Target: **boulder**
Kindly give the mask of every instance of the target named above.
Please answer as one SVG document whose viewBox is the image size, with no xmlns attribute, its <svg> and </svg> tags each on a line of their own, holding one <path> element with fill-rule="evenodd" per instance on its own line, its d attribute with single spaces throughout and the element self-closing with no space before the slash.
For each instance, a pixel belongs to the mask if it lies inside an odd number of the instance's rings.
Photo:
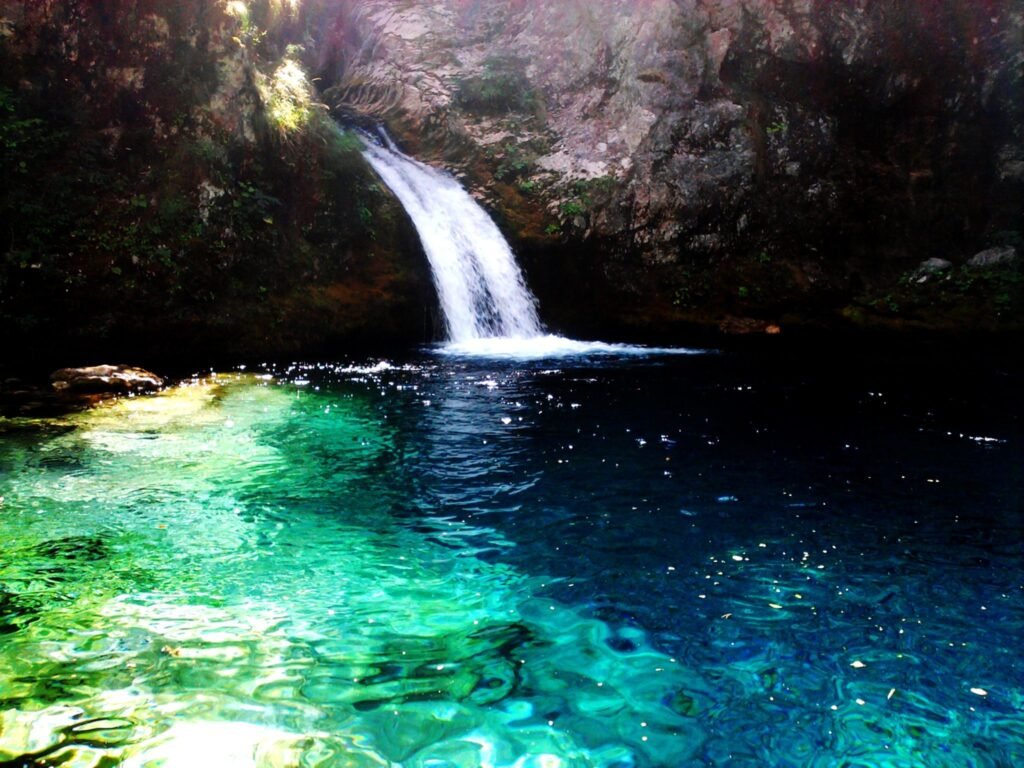
<svg viewBox="0 0 1024 768">
<path fill-rule="evenodd" d="M 987 249 L 976 254 L 968 260 L 968 266 L 978 268 L 998 266 L 1011 266 L 1018 261 L 1018 255 L 1016 249 L 1011 246 L 1002 246 Z"/>
<path fill-rule="evenodd" d="M 141 368 L 123 365 L 100 365 L 86 367 L 61 369 L 51 374 L 50 379 L 53 388 L 60 392 L 121 393 L 148 392 L 160 389 L 164 384 L 163 379 L 150 371 Z"/>
<path fill-rule="evenodd" d="M 945 259 L 933 257 L 922 262 L 913 273 L 913 277 L 917 283 L 924 283 L 932 277 L 948 271 L 953 267 L 953 263 Z"/>
</svg>

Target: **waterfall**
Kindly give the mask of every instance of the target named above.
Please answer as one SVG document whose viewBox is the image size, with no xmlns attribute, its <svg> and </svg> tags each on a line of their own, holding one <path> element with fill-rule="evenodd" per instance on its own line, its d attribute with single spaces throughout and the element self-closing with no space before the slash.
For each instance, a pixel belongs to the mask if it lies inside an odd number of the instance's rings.
<svg viewBox="0 0 1024 768">
<path fill-rule="evenodd" d="M 384 131 L 379 132 L 381 143 L 364 133 L 364 157 L 401 202 L 416 228 L 430 264 L 445 321 L 449 342 L 439 349 L 444 354 L 513 359 L 517 360 L 568 357 L 615 357 L 660 354 L 695 354 L 701 351 L 682 348 L 658 348 L 577 340 L 545 333 L 538 317 L 536 301 L 526 285 L 511 248 L 486 212 L 453 177 L 401 153 Z"/>
<path fill-rule="evenodd" d="M 364 156 L 385 183 L 399 199 L 415 225 L 431 267 L 450 342 L 462 343 L 480 339 L 530 339 L 542 336 L 543 330 L 537 314 L 536 301 L 529 291 L 510 247 L 488 214 L 453 177 L 404 155 L 384 136 L 384 147 L 366 139 Z"/>
</svg>

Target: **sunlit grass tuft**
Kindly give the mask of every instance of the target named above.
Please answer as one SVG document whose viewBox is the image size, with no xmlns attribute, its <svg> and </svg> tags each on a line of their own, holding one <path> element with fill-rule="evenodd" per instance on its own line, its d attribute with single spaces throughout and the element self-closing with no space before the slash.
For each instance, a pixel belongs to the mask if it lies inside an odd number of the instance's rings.
<svg viewBox="0 0 1024 768">
<path fill-rule="evenodd" d="M 279 139 L 285 140 L 308 124 L 314 108 L 312 90 L 306 74 L 300 65 L 294 59 L 285 59 L 278 67 L 271 76 L 263 80 L 260 89 L 266 109 L 266 114 L 270 125 Z"/>
</svg>

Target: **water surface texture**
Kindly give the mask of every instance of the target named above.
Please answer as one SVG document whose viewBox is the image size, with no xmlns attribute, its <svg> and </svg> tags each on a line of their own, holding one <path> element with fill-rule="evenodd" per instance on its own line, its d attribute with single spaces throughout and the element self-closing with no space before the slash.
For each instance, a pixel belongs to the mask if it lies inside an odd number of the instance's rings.
<svg viewBox="0 0 1024 768">
<path fill-rule="evenodd" d="M 851 367 L 828 374 L 798 355 L 788 365 L 738 353 L 511 360 L 460 357 L 450 352 L 408 358 L 211 376 L 151 398 L 130 398 L 56 421 L 0 421 L 0 766 L 430 766 L 638 766 L 1011 766 L 1024 764 L 1024 547 L 1021 535 L 1021 432 L 1014 405 L 1021 379 L 1000 369 Z"/>
</svg>

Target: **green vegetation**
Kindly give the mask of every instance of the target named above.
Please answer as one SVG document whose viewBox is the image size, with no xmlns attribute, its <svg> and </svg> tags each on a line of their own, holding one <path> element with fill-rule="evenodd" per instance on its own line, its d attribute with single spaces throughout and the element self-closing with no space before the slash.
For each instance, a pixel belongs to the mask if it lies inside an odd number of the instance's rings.
<svg viewBox="0 0 1024 768">
<path fill-rule="evenodd" d="M 579 180 L 572 183 L 570 196 L 559 205 L 559 213 L 563 220 L 585 215 L 596 206 L 606 203 L 610 197 L 617 183 L 614 177 L 606 175 L 589 179 Z"/>
<path fill-rule="evenodd" d="M 574 187 L 576 193 L 586 200 L 588 205 L 597 200 L 602 200 L 610 195 L 614 190 L 618 182 L 613 176 L 607 175 L 603 175 L 588 179 L 576 181 Z"/>
<path fill-rule="evenodd" d="M 1019 263 L 974 267 L 964 264 L 938 274 L 927 275 L 925 280 L 916 270 L 905 273 L 896 284 L 883 292 L 861 298 L 860 303 L 881 315 L 929 322 L 934 319 L 975 324 L 990 324 L 1007 322 L 1024 316 L 1024 270 Z"/>
<path fill-rule="evenodd" d="M 586 208 L 580 200 L 576 199 L 566 201 L 562 202 L 559 209 L 562 216 L 568 218 L 582 215 L 586 212 Z"/>
<path fill-rule="evenodd" d="M 0 87 L 0 146 L 4 150 L 0 156 L 0 169 L 7 178 L 13 175 L 25 175 L 32 171 L 30 165 L 50 149 L 50 141 L 62 138 L 58 135 L 48 135 L 45 129 L 45 122 L 37 117 L 21 117 L 21 105 L 11 88 Z"/>
<path fill-rule="evenodd" d="M 260 79 L 260 93 L 264 104 L 267 122 L 275 138 L 279 141 L 288 141 L 309 124 L 313 114 L 314 107 L 312 90 L 305 73 L 300 64 L 295 59 L 285 58 L 270 76 Z"/>
<path fill-rule="evenodd" d="M 682 267 L 678 271 L 678 281 L 672 294 L 672 302 L 674 306 L 683 309 L 693 309 L 703 306 L 709 301 L 711 294 L 711 288 L 710 273 L 707 267 L 690 264 Z"/>
<path fill-rule="evenodd" d="M 484 61 L 481 74 L 460 79 L 456 84 L 456 100 L 461 107 L 481 114 L 494 115 L 512 112 L 533 113 L 540 107 L 540 100 L 525 74 L 525 60 L 511 55 L 492 55 Z"/>
<path fill-rule="evenodd" d="M 495 178 L 501 181 L 511 181 L 519 178 L 531 172 L 537 155 L 527 146 L 508 142 L 502 148 L 501 159 L 494 173 Z"/>
<path fill-rule="evenodd" d="M 98 24 L 92 4 L 69 4 L 37 18 L 31 34 L 42 37 L 74 29 L 80 47 L 106 50 L 116 38 L 125 66 L 145 73 L 143 83 L 87 69 L 82 58 L 69 60 L 56 46 L 19 46 L 29 36 L 0 39 L 0 171 L 7 182 L 0 189 L 0 320 L 15 343 L 30 351 L 33 338 L 94 345 L 109 337 L 145 337 L 148 328 L 194 327 L 201 335 L 213 328 L 234 336 L 257 321 L 270 324 L 283 296 L 316 296 L 309 288 L 356 280 L 397 279 L 391 260 L 373 261 L 374 250 L 388 244 L 402 223 L 362 158 L 359 138 L 340 131 L 316 103 L 296 46 L 273 45 L 273 35 L 258 49 L 250 48 L 233 103 L 223 114 L 210 115 L 217 82 L 216 55 L 196 44 L 167 44 L 139 27 Z M 206 22 L 245 26 L 250 44 L 267 31 L 260 20 L 270 14 L 286 22 L 291 4 L 269 1 L 248 3 L 246 18 L 230 21 L 205 5 L 177 6 L 165 16 L 173 40 L 188 40 L 193 26 Z M 33 74 L 50 72 L 44 81 Z"/>
</svg>

